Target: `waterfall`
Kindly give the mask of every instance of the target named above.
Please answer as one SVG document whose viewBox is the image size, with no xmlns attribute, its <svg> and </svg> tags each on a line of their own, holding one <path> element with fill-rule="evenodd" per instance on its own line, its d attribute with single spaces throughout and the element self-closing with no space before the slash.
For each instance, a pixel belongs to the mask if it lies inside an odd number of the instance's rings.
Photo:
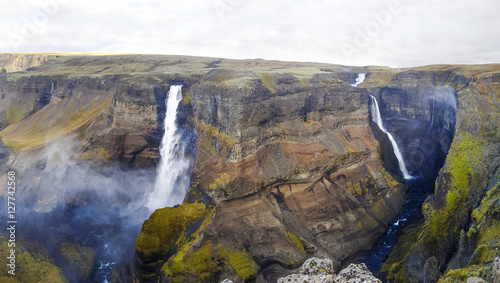
<svg viewBox="0 0 500 283">
<path fill-rule="evenodd" d="M 160 153 L 161 159 L 158 168 L 153 192 L 150 196 L 147 206 L 151 212 L 157 209 L 182 203 L 189 186 L 190 179 L 189 172 L 191 164 L 189 160 L 185 157 L 184 150 L 181 141 L 181 136 L 175 124 L 178 105 L 182 99 L 182 85 L 171 85 L 166 102 L 166 112 L 164 122 L 164 129 L 165 129 L 160 148 Z"/>
<path fill-rule="evenodd" d="M 361 73 L 356 76 L 356 80 L 354 84 L 350 84 L 352 85 L 350 86 L 357 87 L 364 81 L 366 77 L 366 73 Z"/>
<path fill-rule="evenodd" d="M 54 82 L 52 82 L 51 89 L 51 93 L 49 94 L 53 95 L 55 91 L 54 86 Z"/>
<path fill-rule="evenodd" d="M 434 123 L 434 119 L 435 103 L 436 100 L 435 95 L 435 89 L 433 93 L 433 97 L 432 99 L 433 101 L 432 106 L 431 119 L 431 123 L 428 129 L 428 131 L 431 131 Z"/>
<path fill-rule="evenodd" d="M 399 165 L 400 170 L 405 180 L 413 179 L 414 177 L 410 175 L 406 168 L 401 152 L 392 134 L 387 131 L 384 126 L 383 123 L 377 101 L 374 96 L 370 95 L 371 102 L 371 107 L 372 119 L 374 123 L 376 123 L 380 130 L 386 133 L 391 143 Z"/>
</svg>

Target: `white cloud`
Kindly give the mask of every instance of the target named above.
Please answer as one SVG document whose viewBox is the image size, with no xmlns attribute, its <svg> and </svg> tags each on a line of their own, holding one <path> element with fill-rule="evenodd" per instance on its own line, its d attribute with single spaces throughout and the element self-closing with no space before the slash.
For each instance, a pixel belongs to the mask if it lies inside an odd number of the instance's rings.
<svg viewBox="0 0 500 283">
<path fill-rule="evenodd" d="M 493 0 L 481 0 L 476 2 L 443 0 L 438 1 L 424 0 L 418 2 L 407 0 L 359 1 L 293 0 L 267 1 L 219 0 L 165 1 L 89 0 L 85 1 L 63 0 L 25 0 L 20 4 L 5 0 L 0 0 L 0 25 L 3 31 L 0 52 L 19 51 L 69 51 L 180 54 L 236 58 L 259 58 L 295 61 L 316 61 L 342 64 L 365 65 L 372 64 L 398 66 L 419 65 L 437 63 L 474 63 L 477 57 L 494 62 L 500 62 L 500 40 L 499 33 L 500 19 L 496 14 L 500 7 L 500 2 Z"/>
</svg>

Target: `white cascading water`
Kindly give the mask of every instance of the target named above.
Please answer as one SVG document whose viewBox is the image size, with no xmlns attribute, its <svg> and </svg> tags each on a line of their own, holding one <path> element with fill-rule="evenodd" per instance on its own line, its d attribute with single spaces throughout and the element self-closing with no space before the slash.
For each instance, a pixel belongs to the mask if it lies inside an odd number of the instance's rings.
<svg viewBox="0 0 500 283">
<path fill-rule="evenodd" d="M 352 85 L 350 86 L 357 87 L 364 81 L 366 77 L 366 73 L 361 73 L 356 76 L 356 80 L 354 84 L 350 84 Z"/>
<path fill-rule="evenodd" d="M 374 96 L 370 95 L 371 103 L 372 120 L 376 123 L 380 130 L 386 133 L 391 143 L 399 165 L 400 170 L 405 180 L 413 179 L 413 175 L 412 177 L 407 170 L 405 163 L 400 150 L 392 134 L 387 131 L 384 126 L 382 120 L 377 100 Z"/>
<path fill-rule="evenodd" d="M 177 131 L 177 127 L 175 123 L 178 105 L 182 99 L 182 85 L 171 85 L 166 102 L 166 112 L 164 122 L 165 129 L 160 148 L 160 154 L 161 158 L 157 173 L 153 192 L 149 197 L 147 205 L 150 211 L 168 206 L 173 206 L 182 202 L 189 187 L 190 177 L 188 173 L 190 169 L 190 161 L 185 157 L 181 142 L 181 136 Z"/>
</svg>

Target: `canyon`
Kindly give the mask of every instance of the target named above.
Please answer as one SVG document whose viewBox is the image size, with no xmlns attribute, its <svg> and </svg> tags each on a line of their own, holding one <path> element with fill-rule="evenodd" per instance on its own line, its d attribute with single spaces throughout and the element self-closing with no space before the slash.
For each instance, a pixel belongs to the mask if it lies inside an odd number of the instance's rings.
<svg viewBox="0 0 500 283">
<path fill-rule="evenodd" d="M 18 192 L 22 243 L 18 248 L 30 268 L 24 267 L 25 276 L 43 281 L 184 282 L 220 282 L 226 278 L 236 282 L 276 282 L 279 278 L 295 273 L 309 257 L 330 258 L 336 272 L 370 254 L 391 226 L 401 223 L 408 203 L 415 203 L 416 217 L 404 224 L 374 275 L 392 282 L 455 282 L 476 276 L 487 280 L 500 242 L 499 184 L 500 146 L 500 65 L 437 65 L 398 69 L 374 66 L 354 67 L 331 64 L 152 55 L 33 54 L 0 54 L 0 142 L 1 186 L 7 183 L 7 170 L 15 170 L 19 178 Z M 170 89 L 183 85 L 175 119 L 178 149 L 189 179 L 187 193 L 179 188 L 176 205 L 163 201 L 153 192 L 162 159 L 161 148 Z"/>
</svg>

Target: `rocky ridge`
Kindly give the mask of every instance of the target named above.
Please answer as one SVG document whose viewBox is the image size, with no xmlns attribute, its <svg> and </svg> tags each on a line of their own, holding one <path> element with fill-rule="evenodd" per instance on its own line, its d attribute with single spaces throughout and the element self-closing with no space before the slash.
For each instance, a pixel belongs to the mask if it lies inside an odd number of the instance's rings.
<svg viewBox="0 0 500 283">
<path fill-rule="evenodd" d="M 318 283 L 359 283 L 363 282 L 370 283 L 381 283 L 381 281 L 373 276 L 363 263 L 359 264 L 351 264 L 346 268 L 341 270 L 337 276 L 333 271 L 333 267 L 331 259 L 320 259 L 312 257 L 305 261 L 301 268 L 299 273 L 286 276 L 278 279 L 276 283 L 301 283 L 305 282 Z"/>
</svg>

